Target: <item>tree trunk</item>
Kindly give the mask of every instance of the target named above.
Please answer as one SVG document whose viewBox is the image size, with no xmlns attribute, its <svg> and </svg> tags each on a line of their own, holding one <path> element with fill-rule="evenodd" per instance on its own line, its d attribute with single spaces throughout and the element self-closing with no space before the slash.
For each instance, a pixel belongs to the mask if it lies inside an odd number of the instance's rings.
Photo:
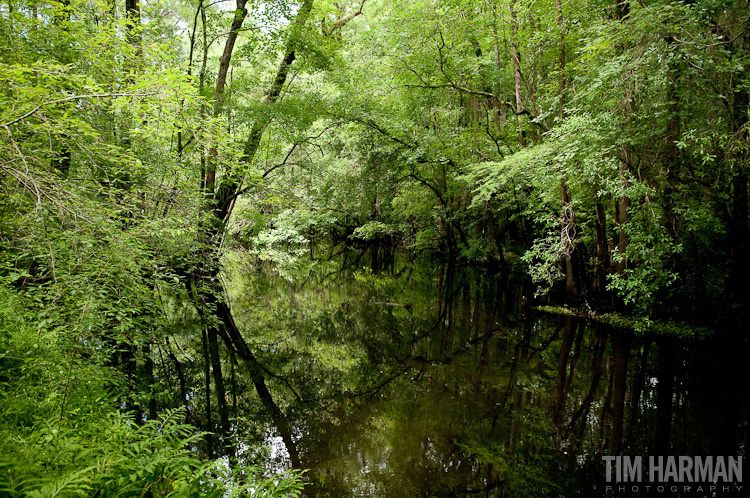
<svg viewBox="0 0 750 498">
<path fill-rule="evenodd" d="M 139 68 L 143 56 L 142 39 L 140 31 L 141 25 L 140 0 L 125 0 L 125 8 L 127 32 L 127 37 L 128 43 L 132 45 L 135 49 L 135 55 L 136 61 L 134 67 Z"/>
<path fill-rule="evenodd" d="M 576 245 L 575 241 L 577 229 L 576 230 L 575 213 L 569 188 L 564 173 L 561 179 L 561 241 L 563 249 L 563 256 L 565 265 L 566 281 L 566 302 L 577 306 L 580 296 L 580 278 L 578 272 L 576 257 Z"/>
<path fill-rule="evenodd" d="M 205 165 L 205 178 L 202 182 L 206 195 L 206 209 L 213 215 L 213 219 L 202 227 L 202 237 L 209 249 L 202 256 L 205 264 L 187 276 L 187 283 L 199 313 L 204 314 L 210 309 L 220 320 L 220 328 L 210 327 L 206 338 L 206 356 L 213 366 L 215 384 L 223 433 L 227 435 L 229 430 L 228 411 L 219 358 L 217 336 L 221 335 L 228 347 L 233 349 L 246 365 L 261 402 L 270 414 L 289 452 L 294 467 L 300 467 L 299 456 L 293 439 L 291 426 L 274 401 L 266 384 L 264 371 L 240 333 L 233 319 L 229 306 L 222 298 L 225 293 L 219 278 L 219 248 L 224 235 L 225 224 L 229 217 L 243 180 L 243 174 L 229 169 L 223 172 L 221 184 L 217 186 L 218 146 L 214 145 L 210 150 Z M 313 0 L 305 0 L 297 14 L 290 33 L 280 65 L 265 101 L 269 105 L 277 101 L 283 89 L 299 43 L 299 30 L 305 25 L 313 7 Z M 215 93 L 214 117 L 221 114 L 232 55 L 242 25 L 247 15 L 246 0 L 237 0 L 235 13 L 220 61 Z M 263 134 L 270 120 L 270 116 L 265 114 L 256 120 L 245 143 L 242 160 L 249 165 L 255 156 Z"/>
<path fill-rule="evenodd" d="M 518 33 L 519 25 L 515 8 L 517 0 L 511 0 L 509 4 L 511 23 L 511 39 L 510 41 L 511 55 L 513 66 L 516 104 L 516 112 L 518 121 L 519 133 L 519 142 L 522 147 L 526 147 L 526 136 L 524 114 L 524 106 L 522 96 L 522 79 L 520 61 L 520 56 L 518 48 Z"/>
<path fill-rule="evenodd" d="M 288 419 L 280 410 L 274 400 L 267 386 L 263 368 L 257 360 L 249 346 L 245 341 L 233 319 L 230 308 L 226 302 L 216 302 L 218 316 L 222 321 L 223 328 L 226 333 L 225 340 L 229 341 L 227 346 L 232 347 L 239 357 L 243 359 L 249 371 L 253 383 L 263 405 L 269 413 L 290 455 L 290 459 L 294 468 L 301 468 L 298 449 L 293 438 L 293 429 Z"/>
<path fill-rule="evenodd" d="M 629 242 L 629 237 L 626 230 L 626 225 L 630 219 L 629 208 L 631 203 L 629 198 L 625 194 L 615 201 L 614 221 L 617 227 L 614 243 L 619 258 L 612 265 L 617 273 L 619 278 L 625 278 L 625 271 L 628 267 L 628 261 L 625 255 Z M 628 175 L 632 158 L 632 153 L 630 145 L 623 143 L 619 159 L 620 167 L 620 181 L 626 189 L 629 185 Z M 629 4 L 628 0 L 619 0 L 616 4 L 616 17 L 619 22 L 624 23 L 629 14 Z M 624 98 L 624 107 L 626 114 L 626 119 L 632 116 L 632 92 L 627 89 Z"/>
<path fill-rule="evenodd" d="M 572 199 L 566 176 L 564 172 L 561 181 L 561 236 L 564 249 L 564 258 L 566 278 L 566 301 L 577 306 L 580 296 L 581 283 L 576 262 L 576 248 L 575 239 L 576 233 L 575 212 L 572 205 Z M 558 67 L 559 72 L 558 93 L 558 103 L 559 107 L 558 115 L 560 125 L 564 120 L 565 93 L 566 89 L 565 74 L 565 62 L 564 27 L 562 4 L 561 0 L 555 0 L 555 4 L 557 16 L 557 24 L 560 31 L 559 42 Z"/>
<path fill-rule="evenodd" d="M 632 384 L 633 393 L 631 397 L 631 410 L 628 424 L 627 441 L 632 441 L 633 431 L 638 422 L 640 414 L 640 401 L 646 382 L 646 375 L 649 364 L 649 356 L 652 340 L 648 338 L 642 348 L 641 355 L 641 360 L 639 369 L 635 379 Z"/>
<path fill-rule="evenodd" d="M 575 434 L 579 437 L 583 434 L 587 419 L 591 409 L 602 375 L 602 367 L 604 356 L 606 349 L 606 335 L 602 332 L 599 326 L 595 333 L 591 372 L 592 370 L 591 383 L 589 389 L 580 406 L 571 419 L 569 426 L 569 430 L 573 430 Z"/>
<path fill-rule="evenodd" d="M 286 82 L 290 68 L 296 57 L 296 53 L 298 42 L 299 30 L 305 25 L 313 7 L 313 0 L 305 0 L 297 14 L 285 50 L 284 56 L 278 68 L 277 73 L 271 86 L 267 92 L 266 105 L 271 105 L 277 102 Z M 244 176 L 228 170 L 225 174 L 226 179 L 222 182 L 215 199 L 215 214 L 222 222 L 226 221 L 231 213 L 234 202 L 242 182 Z M 241 161 L 246 164 L 251 164 L 259 147 L 264 132 L 271 120 L 270 114 L 264 114 L 256 120 L 244 145 Z"/>
<path fill-rule="evenodd" d="M 143 411 L 135 401 L 132 395 L 138 387 L 136 355 L 136 346 L 125 342 L 119 342 L 118 345 L 120 357 L 120 364 L 128 386 L 125 401 L 124 410 L 134 414 L 135 422 L 139 425 L 143 423 Z"/>
<path fill-rule="evenodd" d="M 154 362 L 152 356 L 151 344 L 147 342 L 143 344 L 142 349 L 144 357 L 143 371 L 144 369 L 143 379 L 148 387 L 149 395 L 149 399 L 146 413 L 149 420 L 155 419 L 157 415 L 157 407 L 156 398 L 154 392 L 154 386 L 156 382 L 154 374 Z"/>
<path fill-rule="evenodd" d="M 626 230 L 626 225 L 630 218 L 629 209 L 631 204 L 630 199 L 624 195 L 615 201 L 614 222 L 617 227 L 617 231 L 615 235 L 614 245 L 619 256 L 618 260 L 613 262 L 612 266 L 618 274 L 618 278 L 625 278 L 624 270 L 628 268 L 628 258 L 625 256 L 629 242 L 629 236 Z M 620 160 L 620 177 L 622 184 L 626 186 L 630 183 L 627 177 L 627 172 L 629 168 L 630 152 L 629 146 L 625 145 L 622 149 L 622 157 Z"/>
<path fill-rule="evenodd" d="M 223 108 L 223 99 L 225 91 L 229 69 L 235 44 L 241 28 L 247 15 L 246 4 L 247 0 L 236 0 L 236 6 L 235 13 L 222 54 L 219 60 L 219 66 L 215 90 L 214 94 L 215 98 L 214 117 L 220 116 Z M 220 211 L 216 213 L 216 208 L 220 208 L 221 204 L 214 199 L 218 157 L 218 145 L 213 145 L 210 151 L 206 169 L 205 186 L 206 192 L 209 197 L 209 203 L 213 204 L 215 210 L 214 214 L 222 223 L 228 214 Z"/>
<path fill-rule="evenodd" d="M 179 380 L 181 400 L 188 414 L 190 409 L 189 402 L 189 396 L 187 392 L 186 379 L 180 362 L 172 350 L 171 344 L 168 337 L 166 340 L 167 352 L 170 359 L 173 363 Z"/>
</svg>

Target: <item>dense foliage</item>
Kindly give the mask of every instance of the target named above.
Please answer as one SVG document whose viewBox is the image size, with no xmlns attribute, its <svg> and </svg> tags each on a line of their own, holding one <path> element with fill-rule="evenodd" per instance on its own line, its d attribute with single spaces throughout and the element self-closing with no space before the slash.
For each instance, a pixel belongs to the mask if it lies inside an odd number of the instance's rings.
<svg viewBox="0 0 750 498">
<path fill-rule="evenodd" d="M 524 283 L 525 292 L 592 313 L 615 312 L 645 330 L 655 321 L 686 319 L 710 328 L 747 325 L 750 236 L 748 212 L 748 95 L 750 91 L 750 6 L 739 0 L 616 2 L 492 0 L 389 1 L 213 2 L 190 0 L 103 2 L 84 0 L 8 0 L 0 4 L 0 358 L 0 490 L 24 496 L 195 495 L 266 486 L 268 494 L 299 494 L 300 481 L 289 476 L 270 484 L 250 468 L 261 439 L 242 436 L 242 420 L 230 417 L 226 386 L 238 371 L 248 376 L 257 394 L 252 409 L 258 419 L 269 418 L 288 447 L 295 436 L 266 382 L 275 375 L 257 360 L 258 345 L 236 323 L 228 295 L 232 268 L 271 264 L 286 279 L 300 274 L 322 239 L 400 250 L 495 269 Z M 233 465 L 203 464 L 199 457 L 232 457 Z"/>
</svg>

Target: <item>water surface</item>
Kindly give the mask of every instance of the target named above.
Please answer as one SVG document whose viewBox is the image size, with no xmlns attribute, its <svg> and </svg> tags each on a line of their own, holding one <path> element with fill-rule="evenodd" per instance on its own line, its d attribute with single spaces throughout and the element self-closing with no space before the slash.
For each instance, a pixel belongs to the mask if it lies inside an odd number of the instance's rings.
<svg viewBox="0 0 750 498">
<path fill-rule="evenodd" d="M 291 422 L 301 466 L 308 470 L 307 497 L 606 496 L 602 455 L 743 455 L 748 441 L 747 413 L 748 347 L 738 330 L 717 331 L 718 338 L 698 340 L 645 336 L 572 317 L 551 315 L 531 310 L 518 282 L 510 282 L 494 271 L 426 261 L 411 262 L 381 250 L 357 251 L 339 247 L 305 262 L 296 279 L 287 280 L 268 268 L 246 269 L 232 277 L 232 306 L 243 333 L 255 346 L 261 363 L 276 376 L 268 379 L 277 403 Z M 275 449 L 265 460 L 270 469 L 290 466 L 289 455 L 273 427 L 257 428 L 262 413 L 248 396 L 234 399 L 241 434 L 272 442 Z M 710 496 L 682 490 L 669 496 Z M 233 382 L 253 388 L 242 378 Z M 644 495 L 629 488 L 625 494 Z M 744 492 L 718 495 L 748 496 Z"/>
</svg>

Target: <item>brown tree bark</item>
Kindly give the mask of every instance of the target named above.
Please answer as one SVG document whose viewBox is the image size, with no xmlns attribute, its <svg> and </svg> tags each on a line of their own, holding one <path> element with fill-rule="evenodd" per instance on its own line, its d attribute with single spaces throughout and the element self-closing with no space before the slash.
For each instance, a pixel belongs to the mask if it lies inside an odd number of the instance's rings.
<svg viewBox="0 0 750 498">
<path fill-rule="evenodd" d="M 142 351 L 144 356 L 143 371 L 143 379 L 148 387 L 149 389 L 149 397 L 146 412 L 148 419 L 155 419 L 157 415 L 157 403 L 153 388 L 156 382 L 154 374 L 154 361 L 153 361 L 151 344 L 147 342 L 142 347 Z"/>
<path fill-rule="evenodd" d="M 577 231 L 575 216 L 575 211 L 572 205 L 572 198 L 565 173 L 562 174 L 561 181 L 561 242 L 563 246 L 563 254 L 566 278 L 566 302 L 577 305 L 581 294 L 581 284 L 578 265 L 576 263 L 576 246 L 575 239 Z M 564 112 L 566 87 L 565 74 L 565 67 L 566 63 L 565 54 L 563 9 L 561 0 L 555 0 L 555 4 L 557 17 L 556 21 L 560 32 L 558 46 L 558 67 L 559 75 L 558 90 L 559 94 L 558 99 L 558 119 L 561 124 L 566 116 Z"/>
<path fill-rule="evenodd" d="M 646 375 L 649 364 L 649 356 L 652 340 L 647 338 L 645 343 L 642 348 L 641 353 L 641 359 L 638 372 L 632 384 L 631 409 L 628 425 L 628 430 L 626 440 L 629 441 L 633 438 L 633 432 L 639 420 L 640 414 L 640 402 L 643 391 L 646 384 Z"/>
<path fill-rule="evenodd" d="M 207 191 L 212 195 L 213 213 L 220 223 L 224 223 L 231 213 L 234 202 L 239 192 L 244 176 L 232 170 L 224 171 L 224 179 L 218 189 L 215 189 L 216 171 L 215 153 L 213 159 L 209 161 L 206 178 Z M 312 10 L 314 0 L 305 0 L 297 14 L 291 30 L 290 37 L 286 45 L 284 55 L 271 86 L 268 91 L 265 103 L 269 105 L 277 102 L 286 82 L 290 68 L 296 57 L 296 52 L 299 42 L 299 32 L 306 23 Z M 226 84 L 226 77 L 236 36 L 246 15 L 244 8 L 246 0 L 237 0 L 238 9 L 232 25 L 232 30 L 221 59 L 216 91 L 217 105 L 215 109 L 215 114 L 219 113 L 221 109 L 219 102 L 223 95 Z M 271 120 L 270 115 L 265 114 L 256 120 L 245 142 L 243 150 L 242 162 L 250 164 L 254 158 L 259 146 L 264 132 Z"/>
<path fill-rule="evenodd" d="M 222 427 L 228 429 L 228 419 L 225 393 L 219 364 L 214 351 L 217 334 L 221 334 L 227 343 L 243 360 L 250 372 L 252 380 L 261 401 L 270 414 L 286 445 L 294 466 L 299 468 L 299 458 L 292 436 L 291 426 L 274 401 L 265 381 L 265 373 L 234 322 L 229 305 L 223 301 L 224 292 L 218 278 L 219 266 L 216 256 L 224 234 L 224 224 L 231 214 L 233 202 L 241 187 L 242 175 L 230 170 L 224 171 L 222 183 L 217 188 L 216 181 L 218 159 L 217 146 L 210 151 L 206 165 L 205 190 L 207 197 L 207 206 L 215 220 L 203 227 L 203 236 L 209 245 L 206 265 L 193 275 L 200 284 L 198 289 L 194 286 L 194 298 L 202 314 L 213 309 L 220 320 L 220 329 L 210 328 L 207 336 L 214 373 Z M 216 103 L 214 109 L 215 117 L 221 113 L 233 50 L 246 15 L 246 0 L 237 0 L 235 14 L 221 58 L 215 91 Z M 274 104 L 281 94 L 297 49 L 299 30 L 306 22 L 312 9 L 313 0 L 305 0 L 297 15 L 283 58 L 266 99 L 267 104 Z M 250 163 L 255 155 L 264 131 L 270 121 L 267 115 L 257 119 L 245 143 L 243 162 Z"/>
<path fill-rule="evenodd" d="M 127 31 L 127 37 L 128 43 L 132 45 L 135 49 L 135 65 L 136 69 L 140 67 L 143 56 L 143 51 L 141 31 L 141 23 L 140 0 L 125 0 L 125 11 Z"/>
<path fill-rule="evenodd" d="M 624 195 L 615 200 L 614 219 L 617 229 L 613 243 L 619 256 L 618 260 L 613 262 L 612 266 L 620 278 L 625 278 L 625 271 L 628 267 L 628 260 L 625 254 L 630 241 L 625 227 L 630 219 L 629 209 L 632 201 Z M 627 188 L 630 184 L 628 176 L 632 159 L 632 151 L 630 145 L 622 144 L 619 161 L 620 180 L 623 187 Z M 618 0 L 616 4 L 616 18 L 620 23 L 624 23 L 629 14 L 629 0 Z M 632 114 L 632 90 L 626 90 L 623 102 L 626 121 Z"/>
<path fill-rule="evenodd" d="M 245 19 L 247 15 L 246 4 L 247 0 L 236 0 L 236 7 L 234 16 L 222 54 L 219 60 L 219 66 L 214 95 L 215 99 L 214 116 L 215 117 L 221 114 L 223 107 L 223 99 L 227 82 L 227 77 L 236 41 Z M 218 146 L 212 146 L 207 163 L 205 178 L 205 189 L 210 203 L 219 204 L 214 199 L 217 169 L 218 155 Z M 228 213 L 215 212 L 215 216 L 223 222 Z"/>
<path fill-rule="evenodd" d="M 206 264 L 187 276 L 188 285 L 199 312 L 204 314 L 211 310 L 220 321 L 219 327 L 210 328 L 204 339 L 207 345 L 205 353 L 213 365 L 214 375 L 222 427 L 228 428 L 226 401 L 216 350 L 216 337 L 221 336 L 227 346 L 241 358 L 248 369 L 259 398 L 271 416 L 289 452 L 293 467 L 299 468 L 300 462 L 294 439 L 291 425 L 274 401 L 266 383 L 266 371 L 257 360 L 253 352 L 242 336 L 232 316 L 231 310 L 224 298 L 225 292 L 218 277 L 219 271 L 218 252 L 224 233 L 225 224 L 231 215 L 235 199 L 241 192 L 243 174 L 228 168 L 223 172 L 221 182 L 217 186 L 218 147 L 214 145 L 209 152 L 205 165 L 205 175 L 201 185 L 205 187 L 206 203 L 205 207 L 213 216 L 213 220 L 203 226 L 202 235 L 209 249 L 203 256 Z M 283 55 L 274 79 L 266 95 L 265 104 L 269 106 L 277 102 L 281 95 L 299 47 L 301 31 L 307 22 L 313 7 L 313 0 L 304 0 L 292 24 Z M 223 103 L 232 56 L 237 39 L 247 14 L 246 0 L 236 0 L 235 13 L 220 61 L 214 96 L 216 100 L 213 115 L 218 116 L 223 110 Z M 242 162 L 250 164 L 256 154 L 264 132 L 271 120 L 270 114 L 264 113 L 256 119 L 244 144 Z"/>
<path fill-rule="evenodd" d="M 510 45 L 513 68 L 516 106 L 515 112 L 517 116 L 519 131 L 519 142 L 522 147 L 526 147 L 526 138 L 524 111 L 525 110 L 522 95 L 522 79 L 520 57 L 518 45 L 518 34 L 519 24 L 516 9 L 517 0 L 511 0 L 509 4 L 510 17 L 511 21 L 511 36 Z"/>
<path fill-rule="evenodd" d="M 72 162 L 72 151 L 67 142 L 68 136 L 63 133 L 54 135 L 58 144 L 51 161 L 52 168 L 57 170 L 63 178 L 68 178 L 70 169 Z M 62 0 L 54 2 L 56 6 L 54 21 L 58 28 L 67 34 L 68 31 L 68 25 L 71 15 L 71 5 L 70 0 Z M 69 57 L 65 54 L 66 50 L 62 47 L 59 47 L 60 50 L 55 50 L 55 52 L 62 54 L 61 62 L 66 63 L 70 62 Z"/>
<path fill-rule="evenodd" d="M 172 349 L 169 339 L 167 337 L 166 342 L 167 352 L 168 356 L 174 365 L 178 378 L 180 389 L 181 401 L 188 414 L 190 413 L 189 398 L 186 380 L 182 366 L 180 362 Z"/>
</svg>

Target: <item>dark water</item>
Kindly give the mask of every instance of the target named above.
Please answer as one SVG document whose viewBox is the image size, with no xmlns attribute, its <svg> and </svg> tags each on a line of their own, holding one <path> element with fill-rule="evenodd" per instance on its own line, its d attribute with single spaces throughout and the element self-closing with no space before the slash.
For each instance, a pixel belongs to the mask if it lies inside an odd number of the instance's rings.
<svg viewBox="0 0 750 498">
<path fill-rule="evenodd" d="M 298 277 L 290 281 L 264 269 L 246 270 L 232 278 L 232 307 L 245 336 L 253 343 L 264 366 L 279 377 L 269 377 L 269 387 L 294 428 L 294 443 L 309 482 L 306 491 L 308 497 L 609 496 L 601 456 L 621 454 L 645 458 L 656 455 L 744 456 L 748 442 L 748 346 L 744 331 L 717 330 L 718 338 L 694 340 L 636 335 L 572 317 L 551 315 L 528 309 L 519 286 L 490 271 L 430 262 L 409 263 L 385 253 L 357 252 L 341 249 L 338 255 L 324 254 L 294 270 Z M 257 425 L 263 414 L 252 396 L 252 387 L 239 370 L 233 379 L 239 431 L 248 441 L 261 439 L 274 445 L 265 462 L 270 469 L 290 467 L 288 453 L 272 427 Z M 658 491 L 629 483 L 617 496 L 750 496 L 740 481 L 727 489 L 683 485 Z"/>
</svg>

